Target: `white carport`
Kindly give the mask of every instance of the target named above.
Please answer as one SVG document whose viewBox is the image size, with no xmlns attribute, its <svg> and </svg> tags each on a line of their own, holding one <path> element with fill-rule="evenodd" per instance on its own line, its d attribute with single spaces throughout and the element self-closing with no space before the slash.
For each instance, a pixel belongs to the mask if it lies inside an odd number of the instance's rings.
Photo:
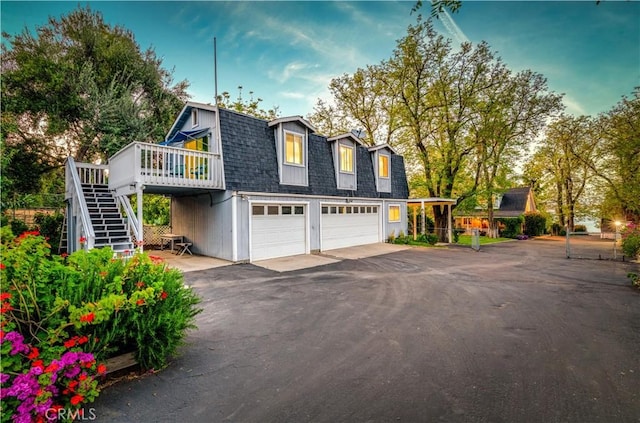
<svg viewBox="0 0 640 423">
<path fill-rule="evenodd" d="M 419 206 L 421 210 L 422 227 L 424 228 L 426 223 L 425 205 L 432 206 L 444 206 L 448 207 L 448 211 L 447 234 L 449 243 L 453 243 L 452 224 L 452 206 L 457 203 L 457 199 L 452 199 L 436 197 L 425 198 L 411 199 L 407 200 L 407 207 L 413 210 L 413 234 L 414 240 L 417 236 L 416 227 L 417 229 L 417 214 L 416 210 Z"/>
</svg>

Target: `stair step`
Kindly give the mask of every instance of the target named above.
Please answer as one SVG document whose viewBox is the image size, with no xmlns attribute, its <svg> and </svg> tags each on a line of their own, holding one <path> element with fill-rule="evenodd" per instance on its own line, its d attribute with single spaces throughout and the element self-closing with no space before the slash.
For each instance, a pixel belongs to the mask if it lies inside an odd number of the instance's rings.
<svg viewBox="0 0 640 423">
<path fill-rule="evenodd" d="M 121 223 L 119 224 L 111 224 L 105 225 L 103 224 L 93 225 L 95 234 L 96 233 L 101 232 L 128 231 L 127 225 Z"/>
<path fill-rule="evenodd" d="M 121 231 L 104 232 L 104 231 L 99 232 L 95 232 L 95 235 L 96 239 L 101 238 L 112 238 L 116 237 L 120 238 L 125 237 L 129 237 L 129 235 L 126 230 Z"/>
<path fill-rule="evenodd" d="M 96 219 L 122 219 L 121 215 L 118 213 L 90 213 L 91 220 Z"/>
</svg>

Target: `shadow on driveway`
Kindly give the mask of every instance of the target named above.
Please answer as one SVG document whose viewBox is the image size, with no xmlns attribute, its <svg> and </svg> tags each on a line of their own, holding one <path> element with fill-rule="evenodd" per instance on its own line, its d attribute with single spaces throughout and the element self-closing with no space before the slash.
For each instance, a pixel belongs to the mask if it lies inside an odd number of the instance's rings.
<svg viewBox="0 0 640 423">
<path fill-rule="evenodd" d="M 631 289 L 626 273 L 639 270 L 637 264 L 606 261 L 565 259 L 563 242 L 531 240 L 483 247 L 480 252 L 460 248 L 442 249 L 413 248 L 380 256 L 335 262 L 319 267 L 283 273 L 247 264 L 187 273 L 186 280 L 202 296 L 204 312 L 198 316 L 198 330 L 191 332 L 180 356 L 164 371 L 106 388 L 93 406 L 99 421 L 118 422 L 432 422 L 637 422 L 640 415 L 640 358 L 640 293 Z"/>
</svg>

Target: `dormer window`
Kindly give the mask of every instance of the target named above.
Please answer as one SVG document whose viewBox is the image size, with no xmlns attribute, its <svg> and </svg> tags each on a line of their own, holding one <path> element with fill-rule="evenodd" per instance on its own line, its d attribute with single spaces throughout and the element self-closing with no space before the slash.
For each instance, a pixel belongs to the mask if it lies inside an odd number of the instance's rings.
<svg viewBox="0 0 640 423">
<path fill-rule="evenodd" d="M 379 155 L 378 156 L 378 176 L 381 178 L 389 178 L 389 156 L 381 154 Z"/>
<path fill-rule="evenodd" d="M 304 159 L 303 136 L 292 132 L 285 131 L 285 164 L 301 165 L 300 166 L 304 165 Z"/>
<path fill-rule="evenodd" d="M 197 127 L 199 124 L 198 117 L 199 119 L 198 113 L 198 109 L 194 108 L 193 108 L 191 112 L 192 126 L 193 127 Z"/>
<path fill-rule="evenodd" d="M 339 147 L 339 154 L 340 172 L 349 173 L 354 173 L 354 148 L 346 145 L 341 144 Z"/>
</svg>

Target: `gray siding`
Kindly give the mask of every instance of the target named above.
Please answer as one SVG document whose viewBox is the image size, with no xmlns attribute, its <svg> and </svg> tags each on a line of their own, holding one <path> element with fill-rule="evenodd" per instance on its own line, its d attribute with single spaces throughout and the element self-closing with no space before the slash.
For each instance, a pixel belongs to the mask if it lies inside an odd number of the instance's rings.
<svg viewBox="0 0 640 423">
<path fill-rule="evenodd" d="M 338 189 L 357 190 L 357 155 L 355 143 L 347 139 L 341 139 L 334 143 L 333 151 L 334 161 L 334 165 L 336 170 L 337 186 Z M 341 145 L 347 146 L 353 148 L 353 153 L 354 161 L 352 173 L 342 172 L 340 170 L 340 161 L 339 146 Z"/>
<path fill-rule="evenodd" d="M 286 122 L 276 127 L 276 149 L 278 152 L 278 156 L 280 172 L 280 183 L 286 185 L 308 186 L 308 137 L 306 128 L 293 122 Z M 303 166 L 286 164 L 285 160 L 284 137 L 285 131 L 292 132 L 301 135 L 303 139 Z"/>
<path fill-rule="evenodd" d="M 380 150 L 376 150 L 373 156 L 373 162 L 374 170 L 376 177 L 376 183 L 377 191 L 381 192 L 390 193 L 391 191 L 391 155 L 388 151 Z M 388 158 L 389 168 L 389 177 L 381 177 L 379 174 L 379 156 L 383 155 Z"/>
<path fill-rule="evenodd" d="M 386 241 L 391 234 L 398 236 L 401 232 L 407 234 L 408 227 L 407 206 L 406 201 L 397 201 L 389 200 L 384 202 L 384 241 Z M 389 222 L 389 205 L 400 205 L 400 222 Z"/>
<path fill-rule="evenodd" d="M 233 261 L 232 252 L 232 220 L 230 191 L 207 195 L 184 197 L 172 197 L 171 218 L 172 232 L 184 236 L 187 241 L 193 243 L 192 249 L 194 253 Z"/>
<path fill-rule="evenodd" d="M 218 134 L 216 113 L 210 110 L 198 109 L 199 117 L 199 123 L 197 126 L 193 126 L 192 117 L 190 116 L 178 130 L 191 131 L 201 128 L 211 128 L 209 135 L 209 152 L 220 153 L 221 147 Z"/>
</svg>

